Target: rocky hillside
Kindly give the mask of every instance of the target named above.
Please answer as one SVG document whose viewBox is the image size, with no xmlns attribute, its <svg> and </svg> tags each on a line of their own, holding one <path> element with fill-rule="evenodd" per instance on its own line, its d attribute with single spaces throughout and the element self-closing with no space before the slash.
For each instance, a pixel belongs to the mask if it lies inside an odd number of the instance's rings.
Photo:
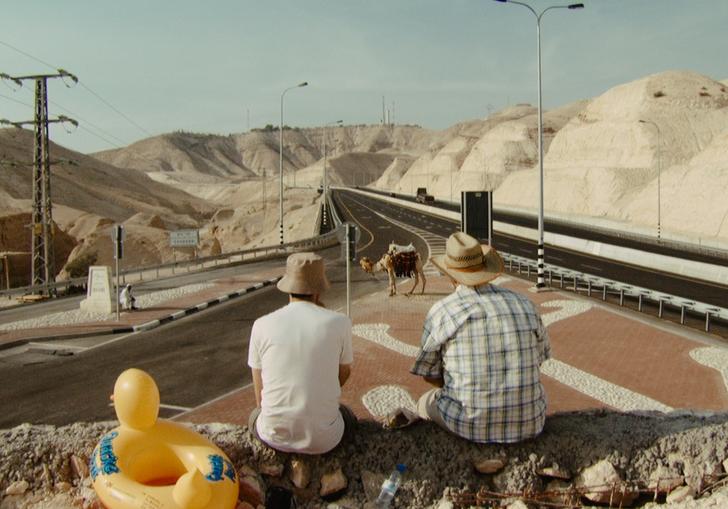
<svg viewBox="0 0 728 509">
<path fill-rule="evenodd" d="M 128 240 L 133 243 L 136 239 L 143 248 L 136 252 L 128 251 L 134 262 L 157 260 L 152 245 L 168 242 L 168 230 L 183 228 L 195 228 L 206 223 L 215 210 L 206 202 L 172 187 L 154 181 L 144 174 L 134 170 L 119 168 L 51 143 L 50 147 L 51 159 L 59 162 L 52 167 L 51 192 L 53 199 L 53 217 L 59 231 L 55 236 L 56 266 L 60 271 L 69 260 L 83 257 L 89 262 L 107 262 L 111 260 L 110 228 L 115 222 L 127 225 Z M 0 238 L 0 252 L 30 252 L 31 238 L 28 229 L 32 199 L 32 165 L 27 165 L 32 160 L 34 135 L 29 131 L 12 128 L 0 130 L 0 159 L 2 163 L 0 174 L 0 220 L 2 227 Z M 152 231 L 144 232 L 138 226 L 152 227 Z"/>
<path fill-rule="evenodd" d="M 279 131 L 270 127 L 263 130 L 254 130 L 248 133 L 222 136 L 177 132 L 143 140 L 124 148 L 96 153 L 94 157 L 114 165 L 141 170 L 154 179 L 178 186 L 199 195 L 210 190 L 206 185 L 240 181 L 267 176 L 277 176 L 279 169 Z M 323 160 L 325 132 L 327 156 L 332 159 L 345 154 L 357 154 L 359 164 L 381 167 L 381 155 L 419 154 L 427 148 L 433 140 L 433 132 L 414 126 L 337 126 L 324 128 L 285 128 L 283 135 L 283 171 L 288 176 Z M 332 175 L 340 174 L 340 182 L 348 183 L 353 178 L 346 162 L 342 162 L 338 169 L 332 164 Z"/>
<path fill-rule="evenodd" d="M 688 71 L 672 71 L 652 75 L 611 89 L 598 97 L 544 112 L 545 212 L 588 222 L 594 218 L 612 220 L 618 228 L 638 227 L 654 235 L 658 218 L 658 179 L 660 183 L 660 221 L 664 235 L 697 242 L 707 240 L 728 243 L 728 203 L 718 195 L 728 186 L 728 162 L 726 142 L 728 135 L 728 89 L 725 83 Z M 457 198 L 460 190 L 493 189 L 496 205 L 536 210 L 539 196 L 537 110 L 526 104 L 500 111 L 484 120 L 460 124 L 448 130 L 407 168 L 394 166 L 375 184 L 380 188 L 411 192 L 417 187 L 427 187 L 430 193 L 442 199 Z"/>
<path fill-rule="evenodd" d="M 610 222 L 619 229 L 634 228 L 649 234 L 656 233 L 658 202 L 663 237 L 728 246 L 728 201 L 722 198 L 728 177 L 728 84 L 695 73 L 671 70 L 610 89 L 598 97 L 544 112 L 545 207 L 547 215 L 565 216 L 573 220 Z M 52 144 L 52 158 L 75 161 L 78 165 L 58 164 L 53 169 L 54 217 L 70 244 L 59 251 L 71 251 L 69 259 L 83 258 L 85 264 L 110 262 L 109 225 L 127 221 L 137 248 L 128 263 L 159 263 L 175 257 L 168 245 L 168 229 L 200 228 L 204 240 L 200 254 L 234 250 L 277 241 L 277 209 L 281 182 L 279 178 L 278 130 L 271 126 L 246 133 L 223 136 L 176 132 L 143 140 L 121 149 L 102 152 L 88 157 Z M 331 126 L 327 128 L 285 128 L 283 154 L 286 239 L 293 240 L 311 235 L 316 206 L 316 190 L 324 180 L 324 138 L 326 134 L 326 180 L 332 185 L 371 185 L 408 194 L 423 186 L 438 198 L 457 200 L 461 190 L 493 189 L 496 205 L 536 211 L 539 196 L 537 110 L 531 105 L 515 105 L 482 119 L 465 121 L 438 133 L 415 126 Z M 32 155 L 32 132 L 7 128 L 0 131 L 0 160 L 5 161 L 0 177 L 0 217 L 16 216 L 4 224 L 28 224 L 31 190 L 30 168 L 20 165 Z M 6 234 L 0 238 L 0 251 L 27 252 L 29 235 Z M 27 238 L 21 245 L 8 239 Z"/>
</svg>

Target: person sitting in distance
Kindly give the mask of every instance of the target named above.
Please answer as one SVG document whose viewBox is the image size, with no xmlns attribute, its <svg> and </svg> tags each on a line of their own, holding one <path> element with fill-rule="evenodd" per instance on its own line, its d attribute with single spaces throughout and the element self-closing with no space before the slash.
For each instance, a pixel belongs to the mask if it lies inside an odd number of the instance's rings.
<svg viewBox="0 0 728 509">
<path fill-rule="evenodd" d="M 428 313 L 424 324 L 420 351 L 410 372 L 438 387 L 423 394 L 417 404 L 418 413 L 423 419 L 431 420 L 451 432 L 474 442 L 485 443 L 513 443 L 536 436 L 542 431 L 545 420 L 546 400 L 539 369 L 542 362 L 550 357 L 550 345 L 547 332 L 535 305 L 525 296 L 489 283 L 504 271 L 503 260 L 492 247 L 480 244 L 476 239 L 462 232 L 458 232 L 447 238 L 445 255 L 435 256 L 430 260 L 456 285 L 454 292 L 434 304 Z"/>
<path fill-rule="evenodd" d="M 129 310 L 137 310 L 136 304 L 136 300 L 132 292 L 132 286 L 128 283 L 121 292 L 120 297 L 120 304 L 122 309 Z"/>
<path fill-rule="evenodd" d="M 341 388 L 350 376 L 353 359 L 351 320 L 345 315 L 324 308 L 319 296 L 330 286 L 326 277 L 323 259 L 314 253 L 297 253 L 288 256 L 285 275 L 277 284 L 279 290 L 290 295 L 288 304 L 269 314 L 258 318 L 252 326 L 249 345 L 248 363 L 252 371 L 256 402 L 256 407 L 249 417 L 249 428 L 254 435 L 268 445 L 279 451 L 312 454 L 326 453 L 338 445 L 345 434 L 350 435 L 356 425 L 356 416 L 345 406 L 340 404 Z"/>
</svg>

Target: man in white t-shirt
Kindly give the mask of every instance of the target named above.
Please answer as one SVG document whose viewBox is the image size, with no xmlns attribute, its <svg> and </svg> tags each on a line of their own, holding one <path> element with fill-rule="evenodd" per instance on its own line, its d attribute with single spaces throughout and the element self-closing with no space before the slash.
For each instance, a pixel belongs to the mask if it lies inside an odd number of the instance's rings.
<svg viewBox="0 0 728 509">
<path fill-rule="evenodd" d="M 249 427 L 264 443 L 280 451 L 319 454 L 328 452 L 340 443 L 346 428 L 347 434 L 356 424 L 356 419 L 349 409 L 340 404 L 341 388 L 349 377 L 353 360 L 351 321 L 347 316 L 324 308 L 319 297 L 329 286 L 322 258 L 314 253 L 296 253 L 288 257 L 285 276 L 278 282 L 278 289 L 289 294 L 289 304 L 256 320 L 252 328 L 249 347 L 248 363 L 252 370 L 257 408 L 250 414 Z"/>
</svg>

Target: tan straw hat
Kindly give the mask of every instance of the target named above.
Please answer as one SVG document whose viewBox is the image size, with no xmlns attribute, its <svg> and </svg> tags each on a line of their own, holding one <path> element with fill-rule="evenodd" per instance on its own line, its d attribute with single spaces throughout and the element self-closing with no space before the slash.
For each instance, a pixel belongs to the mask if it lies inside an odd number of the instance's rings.
<svg viewBox="0 0 728 509">
<path fill-rule="evenodd" d="M 284 276 L 277 284 L 278 289 L 286 293 L 292 294 L 309 295 L 320 294 L 331 286 L 326 277 L 323 259 L 319 255 L 309 252 L 291 254 L 287 259 L 286 272 Z"/>
<path fill-rule="evenodd" d="M 441 271 L 459 283 L 468 286 L 477 286 L 490 282 L 501 274 L 504 270 L 504 264 L 499 254 L 490 246 L 481 244 L 474 238 L 462 232 L 456 232 L 446 240 L 446 255 L 433 256 L 431 260 Z"/>
</svg>

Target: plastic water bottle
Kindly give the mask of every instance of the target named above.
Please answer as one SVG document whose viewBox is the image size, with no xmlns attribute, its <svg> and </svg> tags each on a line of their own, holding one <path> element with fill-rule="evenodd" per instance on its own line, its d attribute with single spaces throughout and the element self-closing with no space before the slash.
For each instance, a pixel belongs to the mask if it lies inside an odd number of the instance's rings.
<svg viewBox="0 0 728 509">
<path fill-rule="evenodd" d="M 392 501 L 401 482 L 402 475 L 406 470 L 406 466 L 403 464 L 398 464 L 395 469 L 382 485 L 380 493 L 374 504 L 376 509 L 385 509 L 391 507 Z"/>
</svg>

